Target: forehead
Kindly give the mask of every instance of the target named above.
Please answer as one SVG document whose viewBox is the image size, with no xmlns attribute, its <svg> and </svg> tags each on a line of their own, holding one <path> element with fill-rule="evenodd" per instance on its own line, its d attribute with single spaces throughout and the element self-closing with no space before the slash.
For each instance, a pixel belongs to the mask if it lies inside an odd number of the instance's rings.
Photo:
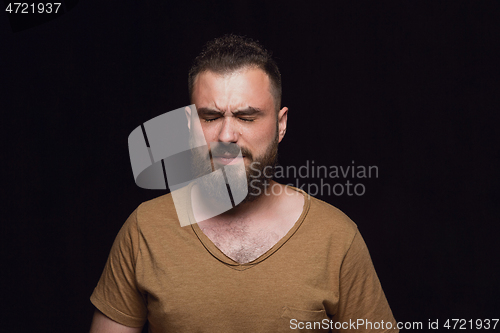
<svg viewBox="0 0 500 333">
<path fill-rule="evenodd" d="M 227 74 L 219 74 L 209 71 L 202 72 L 197 77 L 194 83 L 192 96 L 193 102 L 198 108 L 205 107 L 215 108 L 221 110 L 233 110 L 239 108 L 251 106 L 265 110 L 270 108 L 273 109 L 273 97 L 270 91 L 270 80 L 267 74 L 262 70 L 258 68 L 250 68 L 235 71 Z"/>
</svg>

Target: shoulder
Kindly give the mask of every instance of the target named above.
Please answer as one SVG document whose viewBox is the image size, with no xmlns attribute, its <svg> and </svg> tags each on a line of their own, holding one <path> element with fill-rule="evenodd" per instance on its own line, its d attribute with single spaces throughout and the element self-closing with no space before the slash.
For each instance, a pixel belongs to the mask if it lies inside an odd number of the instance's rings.
<svg viewBox="0 0 500 333">
<path fill-rule="evenodd" d="M 346 214 L 336 207 L 324 201 L 311 196 L 302 190 L 298 189 L 292 187 L 293 189 L 302 193 L 306 201 L 305 208 L 305 215 L 303 224 L 303 228 L 312 230 L 316 234 L 321 234 L 327 237 L 331 237 L 337 240 L 343 239 L 347 243 L 351 243 L 358 231 L 358 227 Z"/>
<path fill-rule="evenodd" d="M 163 214 L 173 209 L 175 209 L 172 198 L 172 193 L 168 193 L 155 198 L 144 202 L 139 205 L 136 210 L 137 212 L 138 218 L 143 218 L 152 215 Z"/>
<path fill-rule="evenodd" d="M 357 225 L 349 218 L 346 214 L 336 207 L 326 202 L 316 198 L 310 196 L 311 204 L 309 213 L 309 217 L 316 220 L 316 224 L 332 230 L 336 232 L 341 232 L 350 234 L 353 238 L 358 231 Z"/>
<path fill-rule="evenodd" d="M 189 190 L 185 187 L 142 203 L 136 209 L 137 222 L 139 227 L 147 225 L 149 226 L 159 224 L 163 226 L 169 225 L 179 227 L 179 214 L 176 208 L 179 210 L 182 202 L 182 209 L 185 209 L 186 204 L 189 204 L 190 200 L 188 196 Z"/>
<path fill-rule="evenodd" d="M 336 225 L 343 228 L 350 229 L 353 231 L 357 231 L 357 225 L 343 212 L 338 208 L 324 201 L 311 196 L 309 196 L 311 203 L 310 214 L 316 218 L 323 220 L 328 224 Z"/>
</svg>

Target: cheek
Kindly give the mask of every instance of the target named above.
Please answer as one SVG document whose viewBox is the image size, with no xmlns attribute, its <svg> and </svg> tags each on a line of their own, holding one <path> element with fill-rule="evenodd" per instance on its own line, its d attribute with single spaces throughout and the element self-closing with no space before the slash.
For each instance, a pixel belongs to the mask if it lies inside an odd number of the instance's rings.
<svg viewBox="0 0 500 333">
<path fill-rule="evenodd" d="M 245 133 L 243 136 L 246 142 L 254 148 L 254 149 L 260 153 L 264 152 L 267 148 L 275 139 L 277 131 L 276 122 L 272 124 L 266 125 L 266 127 L 245 136 Z"/>
<path fill-rule="evenodd" d="M 202 128 L 205 139 L 208 142 L 213 142 L 217 141 L 218 134 L 220 131 L 220 125 L 218 124 L 202 124 Z"/>
<path fill-rule="evenodd" d="M 267 141 L 266 142 L 274 139 L 277 133 L 278 129 L 278 125 L 277 121 L 273 121 L 268 124 L 266 124 L 265 129 L 264 127 L 259 135 L 262 139 L 263 141 Z"/>
</svg>

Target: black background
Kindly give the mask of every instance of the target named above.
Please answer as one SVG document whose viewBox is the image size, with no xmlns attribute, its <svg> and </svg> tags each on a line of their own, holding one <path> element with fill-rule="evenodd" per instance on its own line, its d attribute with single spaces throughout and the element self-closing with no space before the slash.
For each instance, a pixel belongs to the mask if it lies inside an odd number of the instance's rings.
<svg viewBox="0 0 500 333">
<path fill-rule="evenodd" d="M 87 332 L 94 309 L 88 299 L 99 278 L 114 238 L 127 216 L 141 203 L 166 192 L 139 189 L 133 181 L 126 138 L 133 129 L 155 116 L 189 104 L 187 89 L 187 72 L 191 62 L 206 41 L 232 31 L 258 40 L 273 52 L 283 77 L 283 105 L 289 107 L 288 132 L 280 147 L 280 164 L 300 166 L 313 159 L 316 165 L 377 165 L 380 177 L 355 181 L 367 186 L 364 196 L 317 196 L 346 212 L 358 225 L 369 248 L 380 279 L 397 321 L 423 321 L 453 318 L 475 319 L 499 318 L 498 184 L 499 154 L 498 137 L 500 90 L 499 1 L 347 1 L 339 2 L 215 1 L 200 3 L 173 1 L 87 1 L 80 1 L 73 9 L 49 22 L 14 33 L 4 12 L 0 16 L 0 67 L 2 127 L 2 176 L 6 181 L 2 187 L 2 314 L 6 316 L 1 325 L 6 332 Z"/>
</svg>

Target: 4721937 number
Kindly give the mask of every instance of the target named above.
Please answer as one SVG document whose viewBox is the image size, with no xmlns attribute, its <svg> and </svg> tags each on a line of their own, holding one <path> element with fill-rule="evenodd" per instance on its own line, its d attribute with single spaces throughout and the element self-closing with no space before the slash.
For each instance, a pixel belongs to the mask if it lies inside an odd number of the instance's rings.
<svg viewBox="0 0 500 333">
<path fill-rule="evenodd" d="M 34 3 L 15 3 L 9 2 L 5 10 L 7 12 L 10 14 L 33 14 L 37 13 L 42 14 L 50 14 L 52 13 L 57 14 L 60 8 L 61 3 L 45 3 L 41 2 L 36 4 Z"/>
<path fill-rule="evenodd" d="M 478 319 L 474 320 L 472 319 L 468 320 L 464 319 L 447 319 L 443 326 L 444 328 L 456 330 L 457 329 L 463 330 L 468 329 L 495 329 L 500 319 Z"/>
</svg>

